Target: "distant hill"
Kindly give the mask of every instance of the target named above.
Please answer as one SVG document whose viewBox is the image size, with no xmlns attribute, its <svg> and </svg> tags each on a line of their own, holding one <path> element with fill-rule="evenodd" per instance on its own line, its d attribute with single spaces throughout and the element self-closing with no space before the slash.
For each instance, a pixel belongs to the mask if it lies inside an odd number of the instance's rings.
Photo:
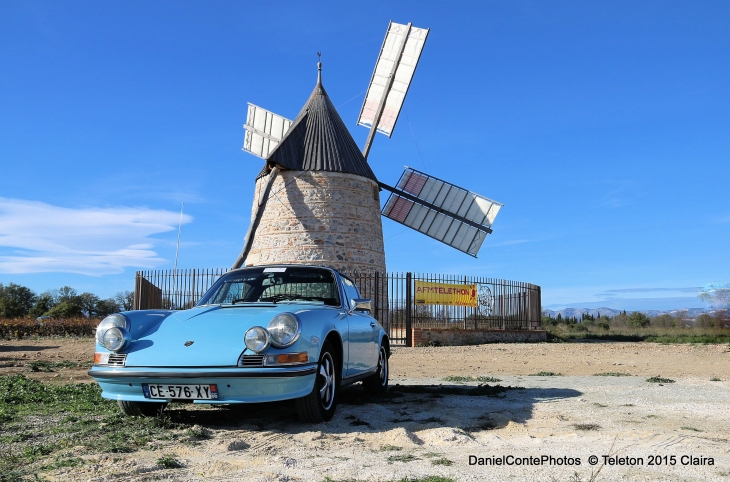
<svg viewBox="0 0 730 482">
<path fill-rule="evenodd" d="M 559 311 L 547 310 L 543 310 L 543 316 L 549 316 L 556 318 L 559 313 L 562 318 L 580 318 L 582 314 L 588 314 L 594 316 L 607 316 L 611 318 L 619 314 L 624 310 L 617 310 L 605 307 L 596 309 L 580 308 L 567 308 Z M 718 311 L 723 311 L 718 310 L 699 308 L 694 308 L 685 310 L 636 310 L 645 314 L 649 317 L 655 317 L 664 314 L 669 314 L 674 316 L 681 311 L 685 311 L 688 318 L 695 318 L 703 313 L 713 314 Z M 627 310 L 627 314 L 632 312 Z"/>
</svg>

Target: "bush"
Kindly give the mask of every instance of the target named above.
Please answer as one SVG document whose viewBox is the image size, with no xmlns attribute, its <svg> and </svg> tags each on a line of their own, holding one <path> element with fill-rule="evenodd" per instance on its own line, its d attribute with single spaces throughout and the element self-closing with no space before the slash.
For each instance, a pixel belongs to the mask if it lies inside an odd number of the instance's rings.
<svg viewBox="0 0 730 482">
<path fill-rule="evenodd" d="M 703 313 L 698 316 L 695 320 L 695 326 L 703 328 L 710 328 L 715 327 L 716 320 L 711 316 L 707 314 Z"/>
<path fill-rule="evenodd" d="M 46 316 L 50 316 L 54 318 L 61 318 L 65 319 L 72 318 L 77 318 L 82 316 L 82 312 L 81 307 L 74 303 L 69 301 L 63 301 L 49 310 L 49 311 L 43 314 Z"/>
<path fill-rule="evenodd" d="M 649 326 L 650 322 L 649 318 L 643 313 L 639 312 L 632 312 L 628 317 L 628 324 L 633 327 L 640 328 L 644 327 Z"/>
<path fill-rule="evenodd" d="M 44 320 L 41 322 L 27 318 L 5 319 L 0 319 L 0 339 L 19 339 L 34 336 L 75 336 L 90 337 L 94 336 L 99 320 L 94 318 L 76 317 L 77 318 Z"/>
</svg>

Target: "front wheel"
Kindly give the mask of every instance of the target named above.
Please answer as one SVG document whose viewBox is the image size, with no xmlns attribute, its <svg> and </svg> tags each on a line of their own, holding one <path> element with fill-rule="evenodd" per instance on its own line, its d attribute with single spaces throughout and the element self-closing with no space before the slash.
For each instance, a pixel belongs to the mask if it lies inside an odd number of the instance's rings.
<svg viewBox="0 0 730 482">
<path fill-rule="evenodd" d="M 118 406 L 124 414 L 130 416 L 153 417 L 159 415 L 164 410 L 168 403 L 144 402 L 139 402 L 118 400 Z"/>
<path fill-rule="evenodd" d="M 386 393 L 388 386 L 389 373 L 388 360 L 388 354 L 385 346 L 381 344 L 379 351 L 379 355 L 376 372 L 371 376 L 363 380 L 363 384 L 366 392 L 373 395 L 380 396 Z"/>
<path fill-rule="evenodd" d="M 338 386 L 338 372 L 335 353 L 330 342 L 324 342 L 319 360 L 314 386 L 312 392 L 308 395 L 298 399 L 295 402 L 298 417 L 302 422 L 317 423 L 329 421 L 333 416 L 335 411 L 337 399 L 336 398 Z"/>
</svg>

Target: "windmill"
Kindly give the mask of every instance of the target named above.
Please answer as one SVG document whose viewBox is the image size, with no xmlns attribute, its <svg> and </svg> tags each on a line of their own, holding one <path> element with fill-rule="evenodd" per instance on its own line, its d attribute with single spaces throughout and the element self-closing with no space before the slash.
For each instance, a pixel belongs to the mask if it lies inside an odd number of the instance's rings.
<svg viewBox="0 0 730 482">
<path fill-rule="evenodd" d="M 430 30 L 390 22 L 357 122 L 370 129 L 364 148 L 359 150 L 322 86 L 321 61 L 318 65 L 318 84 L 296 119 L 291 120 L 252 104 L 248 106 L 243 150 L 264 159 L 266 164 L 258 176 L 250 226 L 241 253 L 233 266 L 285 263 L 321 262 L 351 272 L 386 272 L 380 215 L 384 216 L 475 257 L 491 227 L 502 204 L 407 166 L 395 186 L 379 182 L 366 160 L 377 131 L 391 137 Z M 390 193 L 381 211 L 379 193 L 381 189 Z"/>
</svg>

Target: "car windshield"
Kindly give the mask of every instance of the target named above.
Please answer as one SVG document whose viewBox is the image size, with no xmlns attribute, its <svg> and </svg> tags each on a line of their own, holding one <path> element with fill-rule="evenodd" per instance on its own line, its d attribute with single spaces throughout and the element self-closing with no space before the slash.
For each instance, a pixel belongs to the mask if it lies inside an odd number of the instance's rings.
<svg viewBox="0 0 730 482">
<path fill-rule="evenodd" d="M 306 267 L 260 267 L 234 271 L 223 275 L 203 297 L 197 305 L 249 303 L 260 302 L 271 302 L 275 303 L 297 301 L 302 301 L 334 306 L 340 306 L 340 299 L 333 273 L 327 269 Z"/>
</svg>

